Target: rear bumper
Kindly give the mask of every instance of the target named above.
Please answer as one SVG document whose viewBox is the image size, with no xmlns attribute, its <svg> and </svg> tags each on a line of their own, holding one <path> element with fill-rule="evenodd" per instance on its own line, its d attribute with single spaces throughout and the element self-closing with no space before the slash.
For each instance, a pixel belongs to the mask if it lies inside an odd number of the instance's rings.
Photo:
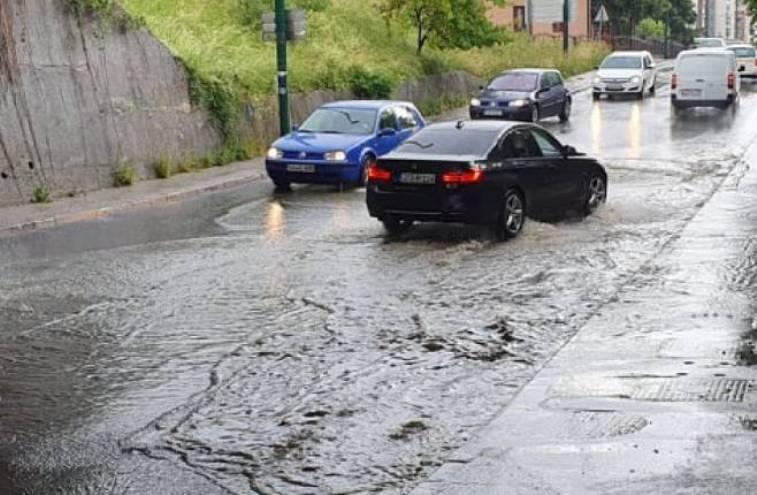
<svg viewBox="0 0 757 495">
<path fill-rule="evenodd" d="M 671 95 L 671 104 L 675 107 L 680 109 L 691 108 L 723 108 L 733 103 L 734 99 L 734 95 L 729 95 L 726 100 L 711 100 L 689 99 L 681 99 L 674 95 Z"/>
<path fill-rule="evenodd" d="M 352 163 L 343 163 L 309 162 L 294 160 L 283 161 L 273 160 L 266 160 L 266 170 L 268 175 L 273 181 L 306 184 L 322 184 L 359 183 L 361 176 L 360 166 Z M 314 168 L 314 172 L 292 172 L 287 170 L 288 164 L 305 165 L 312 165 Z"/>
<path fill-rule="evenodd" d="M 367 191 L 367 204 L 370 216 L 382 220 L 389 217 L 401 220 L 408 220 L 424 222 L 445 222 L 475 224 L 486 224 L 493 223 L 497 219 L 492 217 L 492 213 L 496 212 L 496 208 L 486 208 L 485 192 L 468 187 L 452 191 L 437 190 L 420 193 L 407 191 L 394 191 L 383 189 L 381 185 L 369 184 Z"/>
</svg>

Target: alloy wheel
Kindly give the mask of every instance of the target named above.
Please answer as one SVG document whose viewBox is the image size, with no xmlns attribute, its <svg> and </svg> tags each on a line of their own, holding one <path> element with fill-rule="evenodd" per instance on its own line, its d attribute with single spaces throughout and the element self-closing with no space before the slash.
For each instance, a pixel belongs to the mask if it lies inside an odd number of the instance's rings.
<svg viewBox="0 0 757 495">
<path fill-rule="evenodd" d="M 605 182 L 603 178 L 599 176 L 594 176 L 589 182 L 588 191 L 587 208 L 590 212 L 593 211 L 606 201 L 607 195 L 607 191 Z"/>
</svg>

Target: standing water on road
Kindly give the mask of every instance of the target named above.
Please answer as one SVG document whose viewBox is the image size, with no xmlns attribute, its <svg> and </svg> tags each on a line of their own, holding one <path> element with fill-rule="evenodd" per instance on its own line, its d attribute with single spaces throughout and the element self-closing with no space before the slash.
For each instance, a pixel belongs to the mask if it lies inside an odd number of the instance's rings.
<svg viewBox="0 0 757 495">
<path fill-rule="evenodd" d="M 450 225 L 422 225 L 395 241 L 384 238 L 380 225 L 366 215 L 364 192 L 311 187 L 243 202 L 232 192 L 226 208 L 202 210 L 202 201 L 164 212 L 130 214 L 111 222 L 77 225 L 0 241 L 0 487 L 10 492 L 44 493 L 51 485 L 71 494 L 112 487 L 120 493 L 150 493 L 140 473 L 169 471 L 175 483 L 159 492 L 246 493 L 405 493 L 424 478 L 508 403 L 517 391 L 591 318 L 641 278 L 656 277 L 654 259 L 707 202 L 757 136 L 757 98 L 746 96 L 737 115 L 698 112 L 672 122 L 667 99 L 591 103 L 590 94 L 576 95 L 572 124 L 543 123 L 564 141 L 599 158 L 609 169 L 610 200 L 595 216 L 552 223 L 529 222 L 521 238 L 501 245 L 480 229 Z M 210 217 L 213 222 L 176 226 L 173 235 L 138 238 L 128 235 L 130 224 Z M 83 239 L 107 235 L 109 243 L 94 251 L 77 247 L 46 252 L 41 247 L 61 239 Z"/>
</svg>

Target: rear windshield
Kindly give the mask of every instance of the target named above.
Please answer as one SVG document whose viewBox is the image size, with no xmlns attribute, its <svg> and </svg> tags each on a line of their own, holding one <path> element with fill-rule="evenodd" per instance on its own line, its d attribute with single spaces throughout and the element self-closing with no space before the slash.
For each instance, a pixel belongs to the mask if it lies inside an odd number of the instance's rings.
<svg viewBox="0 0 757 495">
<path fill-rule="evenodd" d="M 605 60 L 601 67 L 603 69 L 638 69 L 642 67 L 642 62 L 641 57 L 635 56 L 613 56 Z"/>
<path fill-rule="evenodd" d="M 757 52 L 754 48 L 746 47 L 737 47 L 728 49 L 735 53 L 736 58 L 755 58 Z"/>
<path fill-rule="evenodd" d="M 721 76 L 730 70 L 730 63 L 729 56 L 714 54 L 698 54 L 682 57 L 678 62 L 676 70 L 679 75 L 684 76 Z"/>
<path fill-rule="evenodd" d="M 490 83 L 488 87 L 490 90 L 501 91 L 535 91 L 538 78 L 538 74 L 528 73 L 509 73 L 496 78 Z"/>
<path fill-rule="evenodd" d="M 424 129 L 397 148 L 397 152 L 433 155 L 440 154 L 485 156 L 499 137 L 499 131 L 492 131 L 457 129 Z"/>
<path fill-rule="evenodd" d="M 702 48 L 709 48 L 724 47 L 725 45 L 724 41 L 720 39 L 696 39 L 695 42 L 697 47 Z"/>
</svg>

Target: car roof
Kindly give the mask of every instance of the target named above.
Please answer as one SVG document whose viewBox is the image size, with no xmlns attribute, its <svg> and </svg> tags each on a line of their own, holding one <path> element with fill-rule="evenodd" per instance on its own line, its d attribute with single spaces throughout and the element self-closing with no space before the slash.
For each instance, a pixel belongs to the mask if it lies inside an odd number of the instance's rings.
<svg viewBox="0 0 757 495">
<path fill-rule="evenodd" d="M 649 54 L 651 54 L 647 51 L 616 51 L 611 53 L 608 57 L 619 56 L 645 56 Z"/>
<path fill-rule="evenodd" d="M 414 108 L 416 107 L 413 103 L 404 101 L 384 100 L 345 100 L 341 101 L 335 101 L 322 105 L 322 108 L 342 108 L 346 107 L 360 109 L 372 109 L 377 110 L 392 105 L 405 105 Z"/>
<path fill-rule="evenodd" d="M 511 73 L 534 73 L 538 74 L 549 73 L 559 73 L 560 71 L 556 69 L 538 68 L 520 68 L 516 69 L 512 69 L 503 71 L 499 74 L 501 75 Z"/>
<path fill-rule="evenodd" d="M 504 132 L 516 127 L 529 125 L 521 122 L 492 120 L 460 120 L 458 121 L 448 121 L 435 123 L 426 127 L 425 130 L 455 129 L 468 131 L 472 130 Z"/>
</svg>

